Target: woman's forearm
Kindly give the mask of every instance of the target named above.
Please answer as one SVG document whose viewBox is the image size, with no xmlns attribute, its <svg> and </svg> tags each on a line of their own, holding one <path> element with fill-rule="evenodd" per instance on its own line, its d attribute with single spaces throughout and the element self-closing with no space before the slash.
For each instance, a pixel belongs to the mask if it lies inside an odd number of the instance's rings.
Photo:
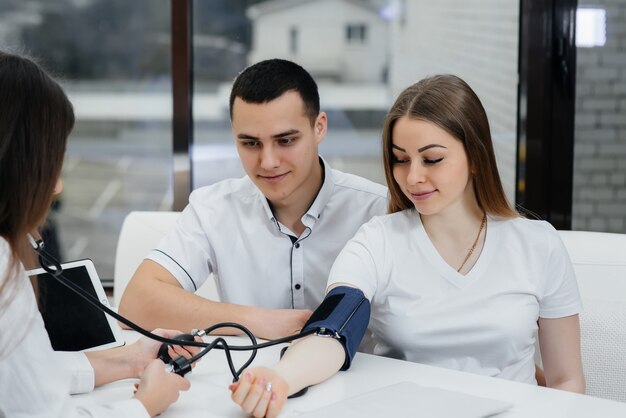
<svg viewBox="0 0 626 418">
<path fill-rule="evenodd" d="M 95 382 L 96 387 L 107 383 L 126 378 L 138 377 L 133 365 L 133 346 L 132 345 L 112 349 L 85 353 L 94 370 Z"/>
<path fill-rule="evenodd" d="M 585 394 L 585 383 L 584 378 L 573 379 L 572 379 L 555 382 L 551 384 L 548 384 L 548 387 L 572 392 L 576 393 Z"/>
<path fill-rule="evenodd" d="M 301 340 L 294 342 L 274 369 L 289 385 L 288 395 L 294 394 L 304 388 L 321 382 L 329 378 L 339 371 L 345 360 L 345 352 L 343 347 L 340 342 L 333 338 L 316 336 L 310 336 Z"/>
</svg>

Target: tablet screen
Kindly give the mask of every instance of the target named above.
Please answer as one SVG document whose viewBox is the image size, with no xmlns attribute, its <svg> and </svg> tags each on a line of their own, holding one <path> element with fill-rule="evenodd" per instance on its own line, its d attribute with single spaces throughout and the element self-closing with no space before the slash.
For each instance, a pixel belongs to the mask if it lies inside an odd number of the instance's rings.
<svg viewBox="0 0 626 418">
<path fill-rule="evenodd" d="M 47 273 L 39 273 L 30 277 L 37 277 L 39 293 L 39 306 L 53 349 L 57 351 L 80 351 L 112 343 L 116 341 L 105 313 L 90 304 Z M 86 266 L 82 265 L 64 269 L 63 276 L 76 284 L 95 298 L 99 299 Z"/>
</svg>

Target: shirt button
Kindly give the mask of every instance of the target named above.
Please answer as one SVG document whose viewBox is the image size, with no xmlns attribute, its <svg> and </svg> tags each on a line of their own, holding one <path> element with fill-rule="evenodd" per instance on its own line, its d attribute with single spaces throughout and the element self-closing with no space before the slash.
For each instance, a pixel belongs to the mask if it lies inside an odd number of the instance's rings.
<svg viewBox="0 0 626 418">
<path fill-rule="evenodd" d="M 295 287 L 296 291 L 297 290 L 301 289 L 301 285 L 300 284 L 296 284 Z"/>
<path fill-rule="evenodd" d="M 300 244 L 299 243 L 295 243 L 295 248 L 299 248 L 300 246 Z"/>
</svg>

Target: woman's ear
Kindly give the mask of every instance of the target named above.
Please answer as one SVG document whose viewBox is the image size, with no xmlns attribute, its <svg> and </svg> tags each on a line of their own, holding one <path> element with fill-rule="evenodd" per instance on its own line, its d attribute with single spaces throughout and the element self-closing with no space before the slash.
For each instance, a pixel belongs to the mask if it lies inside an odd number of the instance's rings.
<svg viewBox="0 0 626 418">
<path fill-rule="evenodd" d="M 62 193 L 64 186 L 63 180 L 59 177 L 56 182 L 55 187 L 53 191 L 53 196 L 56 196 Z"/>
<path fill-rule="evenodd" d="M 470 165 L 469 170 L 471 175 L 474 176 L 477 174 L 477 170 L 475 165 L 470 163 Z"/>
</svg>

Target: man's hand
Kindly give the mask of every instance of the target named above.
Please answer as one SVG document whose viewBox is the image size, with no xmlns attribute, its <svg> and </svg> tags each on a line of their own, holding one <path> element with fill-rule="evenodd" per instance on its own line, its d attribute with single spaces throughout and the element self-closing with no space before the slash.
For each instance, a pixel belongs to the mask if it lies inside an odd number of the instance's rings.
<svg viewBox="0 0 626 418">
<path fill-rule="evenodd" d="M 284 309 L 273 309 L 259 308 L 259 313 L 251 321 L 256 336 L 263 339 L 271 340 L 293 335 L 299 332 L 312 314 L 312 311 L 308 310 Z"/>
</svg>

